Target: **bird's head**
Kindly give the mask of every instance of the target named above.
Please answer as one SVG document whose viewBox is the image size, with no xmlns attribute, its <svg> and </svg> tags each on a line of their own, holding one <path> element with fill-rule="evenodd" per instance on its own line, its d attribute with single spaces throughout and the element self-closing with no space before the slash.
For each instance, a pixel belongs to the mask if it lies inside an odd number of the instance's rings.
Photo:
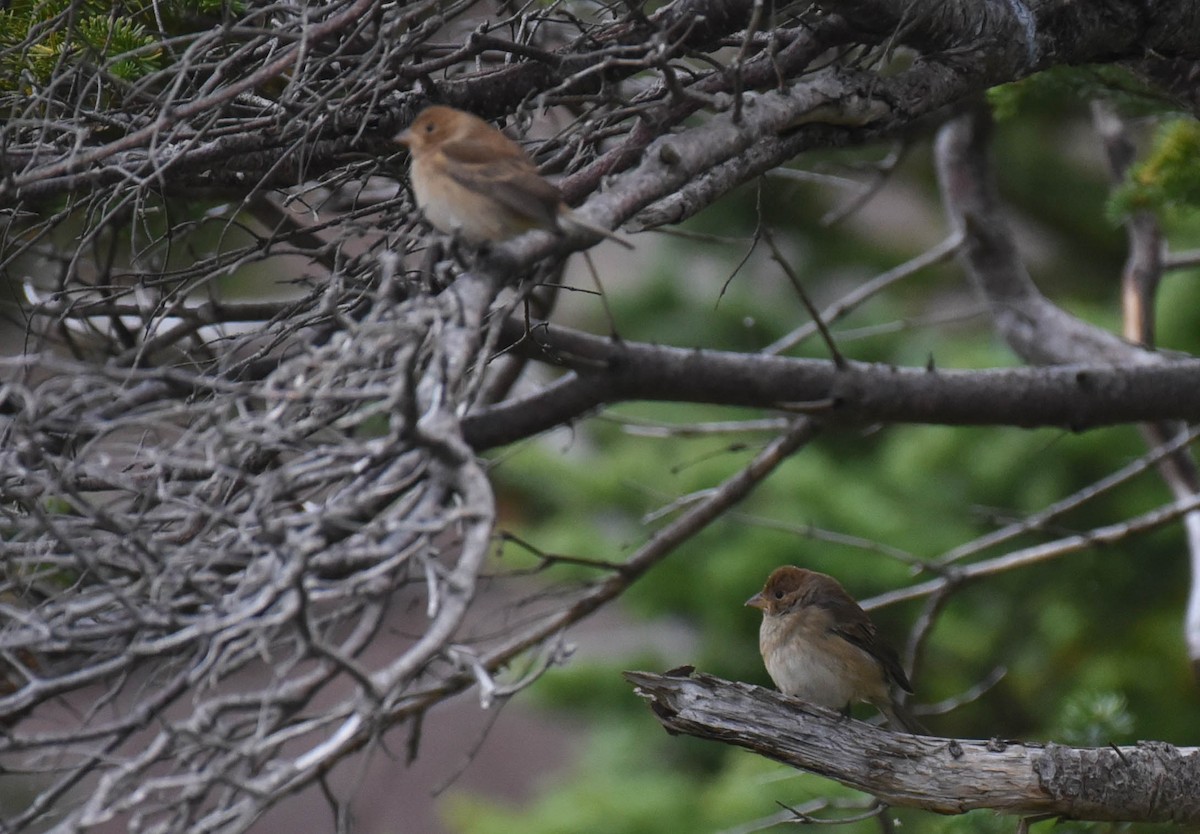
<svg viewBox="0 0 1200 834">
<path fill-rule="evenodd" d="M 468 134 L 478 119 L 472 115 L 446 106 L 435 105 L 424 109 L 411 124 L 408 128 L 393 138 L 395 142 L 406 146 L 415 155 L 434 148 L 448 141 L 459 139 Z"/>
<path fill-rule="evenodd" d="M 802 599 L 821 575 L 809 570 L 792 566 L 783 566 L 773 571 L 762 589 L 746 601 L 744 605 L 759 609 L 766 615 L 778 615 L 794 608 Z"/>
</svg>

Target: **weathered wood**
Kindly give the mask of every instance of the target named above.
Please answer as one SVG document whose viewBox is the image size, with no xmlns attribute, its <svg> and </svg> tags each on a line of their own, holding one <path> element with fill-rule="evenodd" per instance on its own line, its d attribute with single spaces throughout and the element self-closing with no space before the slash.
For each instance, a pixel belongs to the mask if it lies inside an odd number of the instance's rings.
<svg viewBox="0 0 1200 834">
<path fill-rule="evenodd" d="M 952 814 L 985 808 L 1008 814 L 1061 816 L 1070 819 L 1200 824 L 1200 748 L 1179 748 L 1159 742 L 1143 742 L 1127 747 L 1084 748 L 999 740 L 958 740 L 890 732 L 757 686 L 726 681 L 685 668 L 663 675 L 644 672 L 624 672 L 670 734 L 681 733 L 737 745 L 794 767 L 812 772 L 877 796 L 889 804 Z"/>
</svg>

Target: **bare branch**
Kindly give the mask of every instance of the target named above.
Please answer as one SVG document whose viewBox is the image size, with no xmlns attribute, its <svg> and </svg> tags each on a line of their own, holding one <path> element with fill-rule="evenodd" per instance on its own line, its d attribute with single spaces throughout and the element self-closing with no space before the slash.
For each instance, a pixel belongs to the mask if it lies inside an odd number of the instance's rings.
<svg viewBox="0 0 1200 834">
<path fill-rule="evenodd" d="M 1096 547 L 1112 544 L 1134 535 L 1149 531 L 1183 518 L 1200 507 L 1200 495 L 1193 495 L 1124 521 L 1015 551 L 1005 555 L 973 563 L 967 566 L 947 571 L 944 576 L 916 585 L 881 594 L 861 602 L 862 607 L 868 610 L 941 592 L 946 586 L 957 586 L 1002 572 Z"/>
<path fill-rule="evenodd" d="M 1034 364 L 1070 363 L 1083 359 L 1136 364 L 1164 362 L 1164 357 L 1140 347 L 1153 342 L 1153 299 L 1162 271 L 1162 245 L 1156 219 L 1148 212 L 1138 212 L 1128 223 L 1130 247 L 1123 283 L 1127 342 L 1076 318 L 1050 303 L 1038 291 L 1019 260 L 1011 232 L 1004 220 L 987 156 L 991 129 L 990 115 L 979 109 L 948 122 L 938 134 L 938 164 L 944 202 L 954 221 L 967 232 L 962 258 L 979 292 L 992 307 L 995 326 L 1017 354 Z M 1193 578 L 1184 627 L 1193 669 L 1200 681 L 1200 514 L 1190 513 L 1184 518 Z M 1185 448 L 1159 459 L 1159 469 L 1178 500 L 1185 502 L 1200 489 L 1200 472 Z M 1117 173 L 1130 163 L 1132 151 L 1115 115 L 1101 106 L 1093 110 L 1107 144 L 1111 165 Z M 1142 427 L 1151 446 L 1164 446 L 1170 438 L 1184 433 L 1184 427 L 1164 422 L 1161 417 Z"/>
<path fill-rule="evenodd" d="M 728 682 L 703 673 L 658 675 L 644 672 L 625 672 L 625 676 L 670 734 L 681 733 L 737 746 L 867 792 L 889 804 L 952 814 L 984 808 L 1015 815 L 1045 814 L 1070 819 L 1196 824 L 1200 817 L 1200 751 L 1147 741 L 1135 746 L 1091 749 L 1004 741 L 964 741 L 894 733 L 842 717 L 837 713 L 752 685 Z"/>
<path fill-rule="evenodd" d="M 509 443 L 588 414 L 601 406 L 633 399 L 700 402 L 778 408 L 794 404 L 821 404 L 815 415 L 848 426 L 876 422 L 909 422 L 960 425 L 1056 426 L 1074 430 L 1157 417 L 1193 419 L 1200 415 L 1200 397 L 1195 382 L 1200 366 L 1194 359 L 1135 364 L 975 371 L 936 370 L 850 362 L 841 371 L 831 362 L 669 347 L 624 341 L 617 342 L 557 326 L 536 326 L 521 349 L 574 371 L 535 393 L 473 412 L 463 422 L 468 441 L 479 450 Z"/>
<path fill-rule="evenodd" d="M 72 39 L 125 21 L 109 16 L 86 22 L 92 4 L 26 4 L 4 18 L 16 28 L 0 42 L 0 268 L 22 292 L 8 309 L 21 339 L 0 362 L 0 768 L 36 779 L 36 795 L 0 822 L 5 831 L 80 832 L 105 826 L 160 832 L 242 831 L 293 790 L 321 787 L 339 821 L 347 814 L 325 780 L 339 761 L 471 686 L 485 706 L 516 692 L 565 655 L 560 632 L 612 600 L 738 502 L 823 428 L 883 421 L 1082 427 L 1200 415 L 1200 368 L 1094 336 L 1072 368 L 949 373 L 846 362 L 837 366 L 765 355 L 693 351 L 606 339 L 518 319 L 531 294 L 541 303 L 530 318 L 553 320 L 555 292 L 565 259 L 591 239 L 531 234 L 477 253 L 425 235 L 391 136 L 430 101 L 459 106 L 506 124 L 585 217 L 655 229 L 684 219 L 801 152 L 921 133 L 965 99 L 1059 62 L 1140 60 L 1146 73 L 1195 51 L 1187 4 L 942 3 L 853 0 L 831 11 L 818 4 L 767 6 L 758 0 L 673 0 L 648 12 L 636 3 L 486 6 L 473 0 L 335 0 L 322 4 L 222 4 L 222 17 L 166 21 L 169 3 L 127 9 L 141 41 L 111 50 Z M 779 433 L 741 471 L 666 508 L 666 521 L 627 560 L 593 560 L 599 578 L 495 628 L 475 603 L 495 541 L 496 501 L 479 451 L 567 423 L 605 404 L 631 398 L 697 400 L 811 415 L 752 424 Z M 979 276 L 1002 286 L 1016 327 L 1046 313 L 997 239 L 978 232 L 996 216 L 977 189 L 965 188 L 951 212 L 969 218 L 937 248 L 859 288 L 819 316 L 829 324 L 890 283 L 965 246 Z M 561 382 L 496 404 L 536 362 L 568 368 Z M 1175 506 L 1125 525 L 1124 535 L 1174 516 Z M 545 564 L 586 561 L 532 549 Z"/>
</svg>

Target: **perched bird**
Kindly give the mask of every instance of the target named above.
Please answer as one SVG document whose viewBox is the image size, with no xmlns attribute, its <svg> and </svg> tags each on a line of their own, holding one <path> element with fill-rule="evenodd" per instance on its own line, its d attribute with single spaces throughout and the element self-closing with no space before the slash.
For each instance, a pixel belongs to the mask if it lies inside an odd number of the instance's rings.
<svg viewBox="0 0 1200 834">
<path fill-rule="evenodd" d="M 441 232 L 458 235 L 472 245 L 502 241 L 535 229 L 561 234 L 563 221 L 616 241 L 629 249 L 634 247 L 608 230 L 581 219 L 566 206 L 557 187 L 544 179 L 521 147 L 487 122 L 469 113 L 445 106 L 432 106 L 424 109 L 407 129 L 396 136 L 395 141 L 408 147 L 412 155 L 411 182 L 417 203 L 428 221 Z"/>
<path fill-rule="evenodd" d="M 763 615 L 758 643 L 768 673 L 780 691 L 824 707 L 843 710 L 856 700 L 871 703 L 883 713 L 891 726 L 924 735 L 927 731 L 893 698 L 893 685 L 911 694 L 912 687 L 894 650 L 881 640 L 871 619 L 835 579 L 828 575 L 792 566 L 781 567 L 772 572 L 762 590 L 744 604 L 761 610 Z"/>
</svg>

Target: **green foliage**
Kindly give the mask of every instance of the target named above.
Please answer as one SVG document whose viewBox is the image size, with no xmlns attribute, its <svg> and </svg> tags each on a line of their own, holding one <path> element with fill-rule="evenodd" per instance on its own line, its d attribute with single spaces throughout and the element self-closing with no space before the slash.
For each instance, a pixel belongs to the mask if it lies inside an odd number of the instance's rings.
<svg viewBox="0 0 1200 834">
<path fill-rule="evenodd" d="M 1158 93 L 1145 85 L 1132 73 L 1117 65 L 1091 66 L 1058 66 L 1018 81 L 995 87 L 988 91 L 988 99 L 998 120 L 1007 120 L 1026 115 L 1032 110 L 1060 108 L 1064 102 L 1086 102 L 1093 99 L 1102 98 L 1114 101 L 1127 111 L 1137 113 L 1159 112 L 1168 104 Z"/>
<path fill-rule="evenodd" d="M 1114 194 L 1109 207 L 1109 215 L 1116 219 L 1138 210 L 1150 210 L 1160 212 L 1200 207 L 1200 124 L 1192 119 L 1177 119 L 1165 123 L 1159 128 L 1149 154 L 1130 170 L 1125 185 Z"/>
<path fill-rule="evenodd" d="M 719 832 L 776 814 L 776 800 L 796 805 L 820 796 L 858 797 L 825 779 L 790 772 L 731 747 L 666 736 L 618 674 L 624 668 L 664 669 L 687 663 L 716 675 L 770 685 L 757 651 L 758 614 L 742 605 L 773 567 L 791 562 L 835 574 L 859 599 L 926 578 L 907 563 L 932 559 L 1063 498 L 1142 455 L 1145 444 L 1132 426 L 1088 432 L 923 426 L 846 428 L 833 422 L 823 434 L 773 474 L 737 508 L 656 567 L 622 599 L 623 616 L 646 628 L 647 642 L 636 656 L 610 662 L 581 658 L 533 687 L 538 703 L 590 717 L 590 746 L 573 774 L 561 775 L 525 810 L 458 797 L 451 819 L 464 834 L 510 831 Z M 1102 746 L 1136 737 L 1188 744 L 1200 733 L 1200 715 L 1187 707 L 1195 696 L 1179 627 L 1188 575 L 1181 533 L 1175 526 L 1106 549 L 1091 548 L 970 583 L 950 598 L 930 633 L 916 678 L 918 706 L 962 696 L 999 669 L 1001 682 L 949 713 L 924 719 L 939 734 L 972 738 L 1020 738 Z M 740 263 L 761 216 L 790 231 L 778 235 L 811 295 L 821 303 L 920 249 L 873 245 L 879 228 L 819 227 L 821 192 L 791 183 L 769 183 L 734 194 L 728 205 L 696 220 L 706 233 L 741 235 L 746 247 L 689 242 L 669 250 L 654 275 L 611 296 L 618 328 L 625 338 L 738 350 L 756 350 L 806 320 L 788 283 L 766 257 Z M 645 437 L 604 418 L 499 457 L 494 478 L 506 512 L 501 523 L 541 548 L 596 559 L 619 560 L 664 521 L 648 514 L 675 499 L 710 487 L 743 466 L 762 441 L 749 436 Z M 997 152 L 1007 197 L 1053 250 L 1033 266 L 1039 285 L 1057 302 L 1085 318 L 1114 328 L 1122 240 L 1102 218 L 1108 172 L 1058 151 L 1082 124 L 1063 124 L 1088 72 L 1073 79 L 1040 78 L 1038 89 L 1023 90 L 1022 119 L 1001 124 Z M 912 322 L 963 301 L 962 274 L 929 271 L 835 325 L 839 345 L 855 359 L 959 369 L 1011 365 L 1016 361 L 975 319 L 962 327 L 923 328 Z M 969 557 L 981 561 L 1129 517 L 1170 499 L 1152 471 L 1036 529 Z M 1189 275 L 1165 283 L 1159 334 L 1164 345 L 1200 350 L 1200 285 Z M 761 412 L 639 402 L 610 409 L 605 416 L 675 424 L 762 417 Z M 1014 819 L 984 811 L 948 817 L 892 810 L 922 832 L 1011 832 Z M 880 628 L 898 645 L 921 610 L 919 602 L 873 611 Z M 695 641 L 687 651 L 653 641 L 656 624 L 686 625 Z M 1153 826 L 1046 824 L 1044 830 L 1153 831 Z M 812 338 L 792 355 L 827 357 L 825 344 Z M 596 576 L 580 567 L 551 569 L 556 579 Z M 1175 168 L 1186 167 L 1186 137 L 1175 137 Z M 1200 237 L 1184 220 L 1171 230 L 1176 238 Z M 1146 161 L 1157 177 L 1168 177 L 1166 161 Z M 900 179 L 928 174 L 915 159 Z M 874 820 L 850 825 L 853 832 L 879 830 Z"/>
<path fill-rule="evenodd" d="M 611 663 L 597 663 L 584 660 L 562 668 L 553 668 L 547 672 L 530 693 L 539 705 L 554 709 L 589 712 L 609 719 L 618 714 L 636 718 L 643 715 L 644 706 L 636 700 L 627 698 L 629 686 L 620 675 L 614 675 Z M 623 665 L 636 669 L 665 667 L 669 660 L 654 652 L 632 656 L 622 661 Z"/>
<path fill-rule="evenodd" d="M 66 66 L 102 66 L 116 78 L 130 80 L 152 71 L 158 65 L 152 47 L 155 40 L 135 17 L 121 15 L 119 9 L 108 3 L 74 3 L 69 0 L 52 0 L 48 2 L 15 2 L 0 15 L 0 90 L 14 90 L 47 85 Z"/>
<path fill-rule="evenodd" d="M 1200 353 L 1200 270 L 1193 269 L 1186 272 L 1177 272 L 1169 275 L 1160 289 L 1157 306 L 1158 341 L 1162 345 L 1191 353 Z"/>
<path fill-rule="evenodd" d="M 141 0 L 125 3 L 101 2 L 97 0 L 15 0 L 0 11 L 0 92 L 32 91 L 54 84 L 56 95 L 98 89 L 107 107 L 113 105 L 118 86 L 144 78 L 164 66 L 166 58 L 160 44 L 161 39 L 207 28 L 224 15 L 242 12 L 245 0 Z M 72 84 L 63 84 L 72 70 L 81 74 Z"/>
<path fill-rule="evenodd" d="M 105 65 L 106 70 L 119 79 L 126 81 L 136 80 L 157 68 L 159 53 L 154 47 L 155 40 L 142 25 L 122 18 L 89 17 L 80 21 L 78 28 L 78 42 L 82 46 L 85 59 Z"/>
<path fill-rule="evenodd" d="M 695 772 L 677 754 L 679 745 L 648 736 L 645 720 L 638 725 L 612 725 L 591 738 L 581 758 L 588 763 L 587 778 L 559 779 L 547 786 L 540 799 L 530 810 L 516 810 L 494 802 L 457 795 L 447 809 L 448 822 L 464 834 L 571 834 L 601 830 L 608 834 L 669 834 L 673 832 L 714 832 L 781 811 L 777 801 L 796 808 L 819 796 L 861 805 L 862 797 L 850 790 L 833 787 L 818 777 L 798 773 L 746 753 L 730 755 L 717 772 Z M 868 826 L 854 826 L 849 832 L 878 830 Z M 822 812 L 823 816 L 847 816 L 847 812 Z"/>
<path fill-rule="evenodd" d="M 1065 743 L 1078 746 L 1093 747 L 1130 742 L 1134 724 L 1133 717 L 1128 713 L 1126 699 L 1117 692 L 1081 691 L 1066 698 L 1059 715 L 1057 736 Z"/>
</svg>

